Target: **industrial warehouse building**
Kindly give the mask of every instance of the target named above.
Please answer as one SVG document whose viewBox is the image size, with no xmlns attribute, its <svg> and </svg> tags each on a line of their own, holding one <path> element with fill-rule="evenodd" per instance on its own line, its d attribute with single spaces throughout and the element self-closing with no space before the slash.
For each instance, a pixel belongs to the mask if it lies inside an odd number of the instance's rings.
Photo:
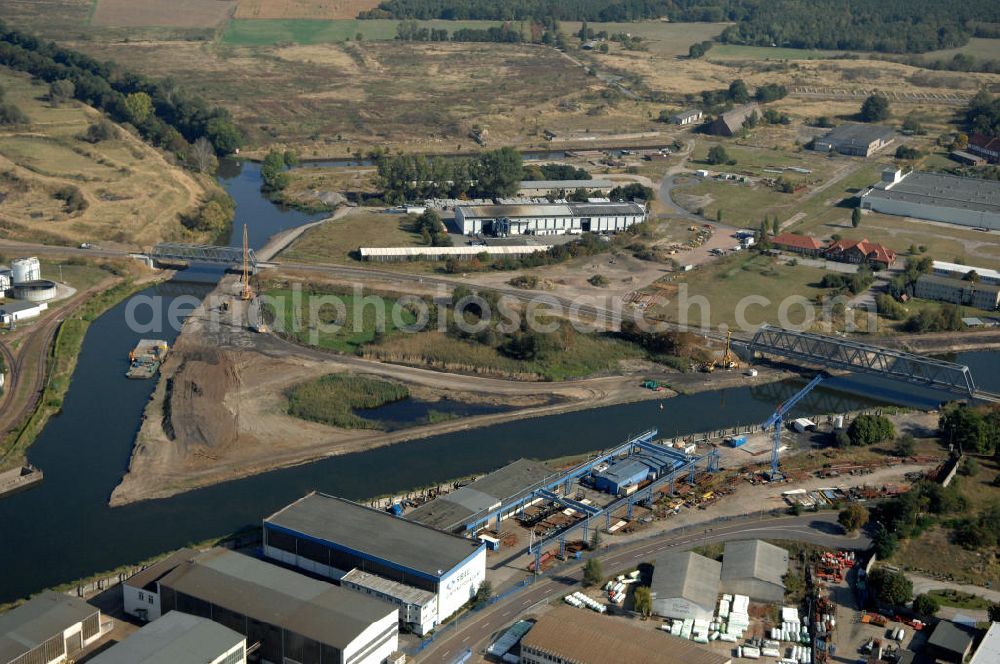
<svg viewBox="0 0 1000 664">
<path fill-rule="evenodd" d="M 634 490 L 642 481 L 655 479 L 674 470 L 690 460 L 687 454 L 678 449 L 658 445 L 656 450 L 646 447 L 622 460 L 594 473 L 594 486 L 599 490 L 616 495 L 622 495 Z"/>
<path fill-rule="evenodd" d="M 768 602 L 781 602 L 784 597 L 784 576 L 788 571 L 789 556 L 786 550 L 760 540 L 728 541 L 725 546 L 721 576 L 721 590 L 725 593 L 748 595 L 753 601 Z"/>
<path fill-rule="evenodd" d="M 521 640 L 521 664 L 605 664 L 626 662 L 630 664 L 733 664 L 731 656 L 713 651 L 689 641 L 668 635 L 656 630 L 638 627 L 617 619 L 609 619 L 598 614 L 566 606 L 559 606 L 545 613 Z"/>
<path fill-rule="evenodd" d="M 651 586 L 653 614 L 674 619 L 712 620 L 720 588 L 722 563 L 692 552 L 673 552 L 658 557 L 655 563 Z"/>
<path fill-rule="evenodd" d="M 44 302 L 32 302 L 13 301 L 0 304 L 0 324 L 8 326 L 20 322 L 38 317 L 43 312 L 48 309 L 48 304 Z"/>
<path fill-rule="evenodd" d="M 264 520 L 264 552 L 268 558 L 340 581 L 354 568 L 404 585 L 433 593 L 437 599 L 436 614 L 433 621 L 424 620 L 424 625 L 440 623 L 455 613 L 472 598 L 485 578 L 486 545 L 343 499 L 319 493 L 311 493 Z"/>
<path fill-rule="evenodd" d="M 198 555 L 196 551 L 186 548 L 175 552 L 166 558 L 148 567 L 125 580 L 122 585 L 122 590 L 124 610 L 126 614 L 147 622 L 157 620 L 163 613 L 160 605 L 159 580 L 182 563 L 187 561 Z"/>
<path fill-rule="evenodd" d="M 746 122 L 757 110 L 757 104 L 749 104 L 731 110 L 720 115 L 709 124 L 708 133 L 721 136 L 730 137 L 737 135 L 741 132 Z"/>
<path fill-rule="evenodd" d="M 593 179 L 589 180 L 547 180 L 523 181 L 519 182 L 518 196 L 546 196 L 553 195 L 558 196 L 564 194 L 572 193 L 578 189 L 582 189 L 592 192 L 609 193 L 616 185 L 611 180 Z"/>
<path fill-rule="evenodd" d="M 988 311 L 995 311 L 1000 305 L 1000 285 L 943 277 L 931 274 L 919 276 L 914 289 L 914 295 L 919 298 L 965 305 Z"/>
<path fill-rule="evenodd" d="M 971 658 L 968 664 L 995 664 L 1000 661 L 1000 622 L 992 622 L 990 627 Z"/>
<path fill-rule="evenodd" d="M 703 117 L 703 112 L 699 109 L 689 109 L 671 116 L 671 122 L 676 125 L 685 126 L 699 122 Z"/>
<path fill-rule="evenodd" d="M 246 638 L 241 634 L 211 620 L 172 610 L 160 619 L 145 626 L 91 660 L 91 664 L 246 664 Z"/>
<path fill-rule="evenodd" d="M 941 620 L 935 627 L 927 642 L 926 649 L 927 654 L 931 656 L 935 662 L 948 662 L 956 664 L 961 664 L 970 653 L 974 639 L 974 629 L 965 628 L 949 621 Z"/>
<path fill-rule="evenodd" d="M 482 246 L 434 247 L 430 246 L 416 247 L 394 247 L 372 248 L 363 247 L 358 249 L 361 260 L 368 261 L 391 262 L 414 260 L 445 260 L 451 258 L 462 260 L 470 260 L 485 255 L 491 258 L 518 258 L 534 253 L 548 251 L 553 245 L 520 245 L 518 246 Z"/>
<path fill-rule="evenodd" d="M 78 598 L 50 591 L 45 591 L 27 602 L 0 615 L 0 664 L 57 664 L 68 661 L 101 637 L 101 615 L 99 609 Z"/>
<path fill-rule="evenodd" d="M 884 172 L 881 181 L 860 195 L 860 204 L 863 209 L 882 213 L 916 218 L 990 230 L 1000 230 L 1000 182 L 935 173 L 913 172 L 903 175 L 900 171 L 891 169 Z"/>
<path fill-rule="evenodd" d="M 1000 271 L 993 269 L 941 261 L 933 261 L 931 274 L 938 276 L 956 279 L 962 279 L 974 271 L 979 278 L 979 282 L 985 284 L 1000 285 Z"/>
<path fill-rule="evenodd" d="M 160 600 L 163 612 L 178 611 L 210 619 L 245 636 L 251 647 L 260 645 L 254 656 L 269 664 L 380 664 L 398 648 L 398 610 L 392 605 L 229 550 L 212 549 L 180 564 L 159 580 Z"/>
<path fill-rule="evenodd" d="M 455 210 L 455 220 L 464 235 L 486 234 L 500 236 L 529 234 L 536 235 L 575 234 L 586 232 L 618 232 L 645 220 L 646 208 L 638 203 L 608 203 L 576 203 L 541 205 L 480 205 L 458 206 Z"/>
<path fill-rule="evenodd" d="M 486 522 L 480 523 L 488 515 L 496 514 L 496 523 L 513 515 L 522 500 L 531 494 L 532 490 L 553 477 L 555 473 L 543 463 L 526 459 L 520 459 L 465 486 L 425 503 L 406 515 L 407 519 L 442 530 L 455 533 L 465 532 L 469 526 L 488 526 Z"/>
<path fill-rule="evenodd" d="M 816 138 L 813 143 L 813 150 L 821 152 L 836 152 L 850 156 L 868 157 L 889 144 L 893 142 L 895 134 L 893 129 L 885 126 L 864 124 L 849 123 L 838 126 L 822 137 Z"/>
</svg>

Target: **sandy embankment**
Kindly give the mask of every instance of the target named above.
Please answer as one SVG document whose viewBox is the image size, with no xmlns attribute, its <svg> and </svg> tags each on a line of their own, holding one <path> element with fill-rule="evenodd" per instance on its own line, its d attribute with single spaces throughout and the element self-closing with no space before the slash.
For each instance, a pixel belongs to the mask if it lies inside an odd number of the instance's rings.
<svg viewBox="0 0 1000 664">
<path fill-rule="evenodd" d="M 207 333 L 203 310 L 189 318 L 161 373 L 161 378 L 146 409 L 127 473 L 109 500 L 112 506 L 173 495 L 185 491 L 327 457 L 367 450 L 410 440 L 521 419 L 675 395 L 671 392 L 652 392 L 639 386 L 645 375 L 657 376 L 656 366 L 635 362 L 618 375 L 554 383 L 537 383 L 444 373 L 420 368 L 386 364 L 352 356 L 339 356 L 293 345 L 270 336 L 254 334 L 237 325 Z M 447 398 L 462 401 L 486 402 L 514 407 L 513 411 L 477 416 L 390 432 L 340 429 L 287 416 L 284 392 L 293 384 L 343 370 L 403 381 L 418 398 Z M 736 372 L 659 375 L 684 392 L 691 392 L 779 380 L 791 374 L 764 370 L 753 379 Z"/>
</svg>

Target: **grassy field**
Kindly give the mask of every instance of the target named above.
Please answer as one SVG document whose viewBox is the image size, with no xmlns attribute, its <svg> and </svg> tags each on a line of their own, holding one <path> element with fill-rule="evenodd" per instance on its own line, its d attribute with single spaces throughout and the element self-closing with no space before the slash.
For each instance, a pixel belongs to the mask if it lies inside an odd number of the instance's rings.
<svg viewBox="0 0 1000 664">
<path fill-rule="evenodd" d="M 923 55 L 924 59 L 933 60 L 950 58 L 959 53 L 972 56 L 978 59 L 1000 59 L 1000 39 L 971 38 L 966 45 L 956 48 L 929 52 Z"/>
<path fill-rule="evenodd" d="M 95 110 L 73 101 L 55 107 L 44 99 L 47 89 L 24 76 L 0 68 L 0 84 L 6 92 L 6 101 L 17 105 L 30 117 L 31 125 L 0 129 L 0 192 L 4 197 L 4 214 L 0 221 L 0 228 L 11 238 L 62 244 L 106 241 L 145 245 L 168 239 L 195 238 L 180 225 L 179 214 L 191 210 L 216 184 L 170 164 L 162 154 L 121 129 L 118 138 L 93 144 L 78 138 L 100 116 Z M 55 194 L 67 186 L 78 189 L 88 205 L 84 211 L 69 212 Z"/>
<path fill-rule="evenodd" d="M 195 42 L 146 42 L 141 44 L 78 42 L 74 45 L 100 59 L 112 59 L 137 70 L 175 78 L 183 87 L 231 110 L 253 146 L 275 143 L 296 144 L 300 156 L 364 153 L 378 146 L 420 151 L 460 152 L 480 149 L 468 135 L 476 124 L 488 128 L 492 146 L 545 140 L 540 135 L 548 117 L 579 117 L 579 123 L 595 119 L 586 115 L 586 104 L 578 110 L 558 110 L 559 99 L 585 97 L 604 86 L 555 50 L 529 46 L 485 44 L 352 43 L 274 48 L 221 46 Z M 484 94 L 483 81 L 490 81 L 489 94 Z"/>
<path fill-rule="evenodd" d="M 221 40 L 226 44 L 242 46 L 265 46 L 290 43 L 308 45 L 355 41 L 360 33 L 364 41 L 383 41 L 396 39 L 398 20 L 330 20 L 297 18 L 260 20 L 238 19 L 230 21 Z M 418 22 L 424 27 L 447 30 L 451 33 L 462 28 L 484 29 L 502 24 L 496 21 L 459 21 L 431 20 Z"/>
<path fill-rule="evenodd" d="M 559 352 L 547 353 L 535 360 L 519 360 L 508 357 L 492 347 L 470 341 L 456 339 L 438 331 L 397 335 L 382 343 L 365 348 L 366 356 L 399 363 L 431 367 L 443 370 L 510 377 L 559 381 L 617 370 L 619 361 L 644 357 L 642 350 L 625 342 L 597 335 L 572 332 L 563 336 L 563 347 Z"/>
<path fill-rule="evenodd" d="M 678 277 L 676 283 L 687 287 L 687 302 L 698 301 L 704 296 L 710 305 L 705 307 L 706 317 L 714 327 L 724 323 L 731 327 L 738 326 L 737 305 L 745 298 L 752 296 L 767 298 L 767 303 L 754 304 L 745 311 L 745 321 L 751 325 L 779 322 L 779 308 L 783 300 L 792 296 L 804 297 L 810 300 L 828 291 L 817 286 L 826 272 L 822 269 L 799 265 L 791 266 L 785 265 L 785 261 L 755 254 L 741 254 L 725 258 Z M 651 318 L 681 322 L 683 311 L 682 299 L 678 293 L 665 304 L 659 304 L 649 312 Z M 692 325 L 701 325 L 703 308 L 693 304 L 687 309 L 687 322 Z M 796 305 L 788 311 L 789 323 L 798 324 L 803 320 L 802 307 Z"/>
<path fill-rule="evenodd" d="M 717 44 L 704 56 L 710 60 L 760 60 L 764 61 L 771 60 L 817 60 L 828 59 L 844 53 L 837 51 L 797 49 L 791 48 L 751 46 L 729 44 Z"/>
<path fill-rule="evenodd" d="M 690 45 L 711 39 L 719 35 L 730 24 L 726 23 L 672 23 L 660 21 L 620 22 L 589 22 L 588 26 L 596 32 L 604 31 L 613 34 L 622 32 L 641 37 L 648 52 L 660 57 L 674 58 L 678 56 L 687 56 Z M 560 24 L 564 32 L 574 34 L 578 32 L 581 26 L 580 22 L 568 21 Z M 574 44 L 576 39 L 571 39 L 569 43 Z M 611 48 L 618 48 L 612 43 Z"/>
<path fill-rule="evenodd" d="M 324 19 L 354 19 L 362 11 L 373 9 L 378 5 L 380 0 L 240 0 L 235 17 L 242 19 L 276 19 L 299 18 Z"/>
<path fill-rule="evenodd" d="M 347 216 L 326 222 L 303 233 L 281 256 L 283 260 L 322 263 L 344 263 L 358 260 L 350 255 L 360 247 L 399 247 L 423 245 L 420 235 L 412 230 L 414 221 L 412 216 L 369 211 L 362 208 L 350 212 Z"/>
<path fill-rule="evenodd" d="M 410 393 L 405 386 L 383 380 L 346 374 L 331 374 L 293 387 L 287 393 L 289 415 L 303 419 L 338 427 L 352 429 L 377 428 L 377 423 L 354 414 L 353 409 L 374 408 L 407 398 Z"/>
<path fill-rule="evenodd" d="M 95 0 L 95 5 L 90 21 L 92 25 L 128 27 L 137 26 L 160 26 L 190 28 L 202 28 L 218 25 L 227 20 L 238 4 L 235 0 L 172 0 L 166 3 L 159 0 Z"/>
<path fill-rule="evenodd" d="M 938 600 L 939 605 L 964 609 L 979 610 L 987 610 L 993 604 L 988 600 L 981 597 L 960 591 L 947 589 L 929 591 L 928 595 Z"/>
<path fill-rule="evenodd" d="M 296 297 L 290 288 L 274 288 L 266 290 L 266 295 L 275 308 L 276 318 L 275 328 L 282 334 L 304 344 L 333 350 L 344 353 L 353 353 L 379 337 L 391 338 L 398 328 L 393 319 L 393 301 L 369 294 L 361 298 L 349 294 L 314 293 L 306 291 L 301 294 L 301 305 L 296 305 Z M 401 321 L 406 325 L 412 325 L 417 319 L 410 311 L 403 309 L 400 314 Z M 384 332 L 377 332 L 380 324 Z M 334 304 L 334 299 L 341 304 Z"/>
</svg>

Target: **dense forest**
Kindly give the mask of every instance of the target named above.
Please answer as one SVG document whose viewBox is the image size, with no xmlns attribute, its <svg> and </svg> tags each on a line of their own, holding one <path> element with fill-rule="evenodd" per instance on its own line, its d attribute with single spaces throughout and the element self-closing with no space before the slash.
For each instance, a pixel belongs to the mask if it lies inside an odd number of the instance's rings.
<svg viewBox="0 0 1000 664">
<path fill-rule="evenodd" d="M 722 33 L 722 41 L 739 44 L 897 53 L 918 53 L 963 45 L 971 35 L 993 35 L 1000 20 L 1000 4 L 994 0 L 885 0 L 881 2 L 866 0 L 575 0 L 512 0 L 501 3 L 491 0 L 384 0 L 376 9 L 363 13 L 360 18 L 521 20 L 555 19 L 605 22 L 665 18 L 675 21 L 736 22 Z"/>
<path fill-rule="evenodd" d="M 32 75 L 51 84 L 58 82 L 77 99 L 103 111 L 116 121 L 132 124 L 149 142 L 182 156 L 190 152 L 192 144 L 202 138 L 207 139 L 218 154 L 231 154 L 241 145 L 241 136 L 227 111 L 218 107 L 211 107 L 200 97 L 185 93 L 168 79 L 156 80 L 122 69 L 113 63 L 101 62 L 81 53 L 15 30 L 10 30 L 0 21 L 0 64 Z"/>
</svg>

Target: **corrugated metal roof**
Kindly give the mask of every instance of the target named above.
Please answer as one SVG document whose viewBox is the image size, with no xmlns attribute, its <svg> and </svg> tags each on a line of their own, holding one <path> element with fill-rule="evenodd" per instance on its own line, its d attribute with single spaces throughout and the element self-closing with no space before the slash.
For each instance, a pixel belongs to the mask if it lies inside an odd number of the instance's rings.
<svg viewBox="0 0 1000 664">
<path fill-rule="evenodd" d="M 522 640 L 522 645 L 576 664 L 606 664 L 610 662 L 627 662 L 631 664 L 731 664 L 732 658 L 657 630 L 633 626 L 624 621 L 609 618 L 595 613 L 566 606 L 559 606 L 544 614 Z"/>
<path fill-rule="evenodd" d="M 992 269 L 942 261 L 933 261 L 932 266 L 932 270 L 936 272 L 939 271 L 959 276 L 963 276 L 969 272 L 974 271 L 983 279 L 992 280 L 1000 282 L 1000 271 Z"/>
<path fill-rule="evenodd" d="M 183 562 L 187 561 L 198 555 L 198 552 L 192 549 L 185 548 L 179 550 L 130 577 L 126 581 L 126 585 L 140 589 L 155 590 L 154 583 L 164 576 Z"/>
<path fill-rule="evenodd" d="M 949 621 L 942 620 L 938 624 L 929 638 L 928 643 L 934 647 L 954 653 L 965 654 L 968 650 L 972 643 L 973 639 L 974 628 L 970 629 L 965 629 Z"/>
<path fill-rule="evenodd" d="M 612 216 L 645 215 L 645 207 L 635 203 L 610 202 L 612 203 L 573 203 L 554 205 L 500 205 L 460 206 L 461 211 L 466 218 L 494 219 L 499 218 L 532 218 L 541 217 L 546 218 L 584 216 Z"/>
<path fill-rule="evenodd" d="M 166 587 L 263 622 L 291 630 L 298 634 L 341 649 L 348 645 L 373 623 L 398 612 L 395 606 L 383 601 L 320 581 L 254 558 L 223 549 L 213 549 L 181 565 L 161 579 L 161 587 Z"/>
<path fill-rule="evenodd" d="M 353 569 L 340 580 L 341 584 L 351 583 L 394 597 L 405 603 L 423 606 L 430 604 L 436 599 L 436 595 L 428 591 L 365 572 L 358 569 Z"/>
<path fill-rule="evenodd" d="M 931 206 L 970 210 L 1000 215 L 1000 182 L 937 173 L 911 172 L 894 184 L 885 188 L 877 186 L 863 197 L 890 200 L 897 200 Z"/>
<path fill-rule="evenodd" d="M 725 580 L 734 579 L 753 578 L 784 586 L 783 576 L 788 572 L 788 551 L 760 540 L 728 541 L 725 546 L 721 578 Z"/>
<path fill-rule="evenodd" d="M 846 123 L 835 128 L 820 139 L 836 146 L 853 146 L 866 147 L 876 140 L 886 140 L 894 135 L 894 130 L 890 127 L 878 125 L 851 123 Z"/>
<path fill-rule="evenodd" d="M 448 533 L 343 499 L 314 492 L 265 519 L 265 524 L 271 524 L 343 547 L 436 578 L 441 578 L 472 555 L 480 545 Z"/>
<path fill-rule="evenodd" d="M 521 498 L 538 483 L 554 474 L 544 463 L 524 459 L 520 459 L 477 480 L 471 484 L 426 503 L 406 515 L 408 519 L 453 532 L 479 513 L 470 501 L 465 499 L 465 493 L 471 491 L 490 496 L 502 505 L 511 503 Z"/>
<path fill-rule="evenodd" d="M 91 664 L 202 664 L 213 661 L 240 644 L 246 644 L 244 636 L 222 625 L 207 619 L 172 610 L 157 620 L 144 626 L 138 631 L 91 660 Z"/>
<path fill-rule="evenodd" d="M 549 250 L 553 245 L 511 245 L 509 246 L 471 246 L 449 247 L 398 247 L 376 248 L 359 248 L 361 258 L 397 256 L 474 256 L 484 253 L 497 256 L 530 254 Z"/>
<path fill-rule="evenodd" d="M 632 480 L 640 475 L 648 474 L 650 470 L 649 466 L 637 460 L 625 460 L 611 466 L 606 470 L 597 474 L 597 477 L 607 479 L 618 484 Z"/>
<path fill-rule="evenodd" d="M 651 586 L 654 599 L 667 599 L 681 597 L 712 611 L 719 593 L 722 563 L 692 552 L 672 552 L 656 558 Z"/>
<path fill-rule="evenodd" d="M 589 180 L 549 180 L 521 181 L 519 185 L 519 190 L 575 189 L 580 188 L 590 189 L 603 188 L 613 188 L 616 184 L 610 180 L 594 179 Z"/>
<path fill-rule="evenodd" d="M 45 591 L 27 602 L 0 615 L 0 662 L 8 662 L 30 651 L 54 636 L 98 613 L 99 609 L 78 598 L 51 591 Z"/>
</svg>

